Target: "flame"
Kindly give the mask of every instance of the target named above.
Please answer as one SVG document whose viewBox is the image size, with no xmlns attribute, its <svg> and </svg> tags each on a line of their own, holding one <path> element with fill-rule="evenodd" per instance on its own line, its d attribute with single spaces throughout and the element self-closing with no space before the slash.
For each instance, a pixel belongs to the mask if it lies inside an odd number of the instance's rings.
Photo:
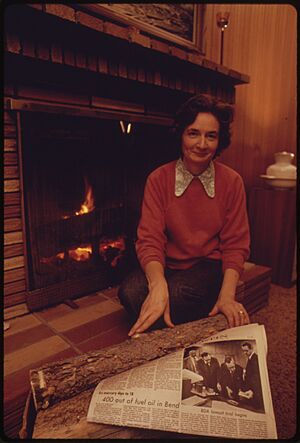
<svg viewBox="0 0 300 443">
<path fill-rule="evenodd" d="M 103 239 L 99 244 L 99 254 L 101 255 L 105 262 L 107 262 L 113 267 L 117 266 L 118 263 L 122 256 L 126 248 L 125 241 L 125 237 L 121 236 L 113 239 L 109 238 Z M 91 258 L 92 252 L 92 244 L 85 244 L 73 249 L 70 249 L 66 252 L 59 252 L 54 256 L 46 258 L 42 258 L 40 262 L 47 264 L 56 263 L 61 260 L 68 260 L 68 258 L 77 262 L 83 262 L 87 261 Z"/>
<path fill-rule="evenodd" d="M 46 264 L 51 264 L 55 263 L 60 260 L 63 260 L 65 257 L 65 253 L 63 252 L 59 252 L 54 256 L 48 257 L 44 257 L 40 259 L 41 263 Z"/>
<path fill-rule="evenodd" d="M 89 260 L 92 253 L 92 247 L 89 243 L 89 245 L 77 247 L 78 248 L 68 250 L 68 252 L 60 252 L 55 255 L 55 256 L 44 258 L 41 259 L 41 263 L 47 264 L 56 263 L 57 261 L 66 259 L 68 257 L 76 261 L 85 261 Z"/>
<path fill-rule="evenodd" d="M 94 202 L 93 193 L 91 185 L 89 185 L 86 178 L 83 180 L 85 180 L 86 194 L 84 203 L 81 205 L 81 209 L 77 212 L 75 212 L 76 215 L 80 215 L 88 213 L 94 210 L 95 206 L 94 207 Z"/>
<path fill-rule="evenodd" d="M 75 249 L 71 249 L 68 251 L 69 255 L 69 257 L 76 261 L 86 261 L 89 259 L 92 252 L 92 248 L 91 245 L 90 245 L 83 247 L 79 247 Z"/>
</svg>

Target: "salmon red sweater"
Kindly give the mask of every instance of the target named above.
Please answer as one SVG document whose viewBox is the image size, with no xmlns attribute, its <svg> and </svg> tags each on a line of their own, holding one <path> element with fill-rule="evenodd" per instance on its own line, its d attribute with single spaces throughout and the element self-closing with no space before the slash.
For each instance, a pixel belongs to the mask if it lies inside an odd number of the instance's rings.
<svg viewBox="0 0 300 443">
<path fill-rule="evenodd" d="M 238 173 L 224 164 L 214 161 L 215 171 L 215 197 L 211 198 L 207 195 L 202 184 L 199 179 L 195 177 L 180 198 L 175 196 L 175 175 L 176 161 L 172 161 L 154 170 L 148 177 L 145 187 L 141 218 L 138 226 L 136 248 L 138 258 L 143 269 L 151 261 L 158 261 L 164 266 L 174 269 L 186 269 L 194 265 L 200 258 L 204 257 L 222 260 L 223 272 L 228 268 L 235 269 L 241 275 L 244 262 L 248 258 L 250 238 L 244 186 L 242 179 Z"/>
</svg>

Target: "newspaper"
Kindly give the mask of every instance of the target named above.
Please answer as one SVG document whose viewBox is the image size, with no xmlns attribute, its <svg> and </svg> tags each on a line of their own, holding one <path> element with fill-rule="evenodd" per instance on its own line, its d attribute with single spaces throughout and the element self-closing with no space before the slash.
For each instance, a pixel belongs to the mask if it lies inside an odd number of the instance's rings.
<svg viewBox="0 0 300 443">
<path fill-rule="evenodd" d="M 93 393 L 86 421 L 117 425 L 177 432 L 186 434 L 243 439 L 277 439 L 277 433 L 266 362 L 267 342 L 264 326 L 255 324 L 228 329 L 186 348 L 101 381 Z"/>
</svg>

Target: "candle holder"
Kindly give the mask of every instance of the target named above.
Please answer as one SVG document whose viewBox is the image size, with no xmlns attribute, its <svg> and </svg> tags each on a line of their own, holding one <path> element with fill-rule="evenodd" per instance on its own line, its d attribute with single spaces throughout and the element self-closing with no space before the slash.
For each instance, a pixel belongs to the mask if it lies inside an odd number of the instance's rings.
<svg viewBox="0 0 300 443">
<path fill-rule="evenodd" d="M 223 56 L 224 36 L 224 32 L 227 27 L 228 27 L 229 21 L 229 17 L 230 13 L 228 12 L 219 12 L 216 14 L 217 24 L 217 25 L 220 29 L 221 27 L 221 36 L 220 55 L 220 64 L 223 65 Z"/>
</svg>

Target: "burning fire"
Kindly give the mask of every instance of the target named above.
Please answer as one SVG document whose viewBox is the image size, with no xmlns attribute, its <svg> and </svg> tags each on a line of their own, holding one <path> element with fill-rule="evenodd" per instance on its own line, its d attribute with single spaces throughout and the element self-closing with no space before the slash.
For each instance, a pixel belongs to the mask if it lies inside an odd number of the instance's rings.
<svg viewBox="0 0 300 443">
<path fill-rule="evenodd" d="M 92 254 L 92 249 L 91 245 L 89 245 L 85 247 L 79 247 L 75 249 L 72 249 L 68 251 L 69 255 L 73 260 L 78 261 L 85 261 L 89 259 L 91 254 Z"/>
<path fill-rule="evenodd" d="M 99 253 L 102 257 L 104 261 L 109 263 L 113 268 L 117 265 L 119 260 L 122 256 L 125 249 L 125 238 L 121 236 L 113 239 L 105 239 L 99 242 Z M 41 263 L 53 263 L 65 260 L 70 259 L 80 262 L 86 261 L 90 259 L 93 252 L 91 244 L 86 245 L 80 245 L 79 247 L 62 252 L 57 253 L 55 256 L 41 259 Z M 81 206 L 80 210 L 75 212 L 75 216 L 79 216 L 91 212 L 95 209 L 92 186 L 88 182 L 88 180 L 84 177 L 86 193 L 85 194 L 85 199 Z M 64 220 L 72 216 L 63 216 Z"/>
<path fill-rule="evenodd" d="M 85 183 L 86 192 L 85 199 L 84 203 L 81 205 L 81 209 L 77 212 L 75 212 L 75 215 L 80 215 L 88 213 L 94 210 L 95 206 L 94 205 L 94 201 L 92 188 L 85 177 L 84 179 Z"/>
<path fill-rule="evenodd" d="M 95 209 L 93 193 L 92 187 L 88 182 L 88 181 L 85 176 L 84 178 L 85 186 L 86 193 L 85 191 L 85 198 L 84 203 L 82 203 L 80 210 L 75 212 L 76 217 L 77 216 L 81 215 L 86 214 L 93 211 Z M 64 219 L 68 219 L 72 216 L 68 215 L 65 215 L 61 217 Z"/>
<path fill-rule="evenodd" d="M 99 253 L 105 262 L 108 262 L 109 266 L 116 267 L 124 252 L 126 248 L 125 241 L 125 237 L 121 235 L 115 238 L 108 238 L 102 239 L 99 243 Z M 88 261 L 91 257 L 93 252 L 91 244 L 85 244 L 73 249 L 69 249 L 67 252 L 59 252 L 54 256 L 46 258 L 42 258 L 41 262 L 46 264 L 57 263 L 61 262 L 61 261 L 70 259 L 79 262 L 83 262 Z"/>
<path fill-rule="evenodd" d="M 56 255 L 52 257 L 43 258 L 42 257 L 41 262 L 47 264 L 53 263 L 57 261 L 61 261 L 67 258 L 68 257 L 78 262 L 81 262 L 89 260 L 92 253 L 92 247 L 90 243 L 89 245 L 83 246 L 73 249 L 69 249 L 68 252 L 60 252 L 56 254 Z"/>
</svg>

